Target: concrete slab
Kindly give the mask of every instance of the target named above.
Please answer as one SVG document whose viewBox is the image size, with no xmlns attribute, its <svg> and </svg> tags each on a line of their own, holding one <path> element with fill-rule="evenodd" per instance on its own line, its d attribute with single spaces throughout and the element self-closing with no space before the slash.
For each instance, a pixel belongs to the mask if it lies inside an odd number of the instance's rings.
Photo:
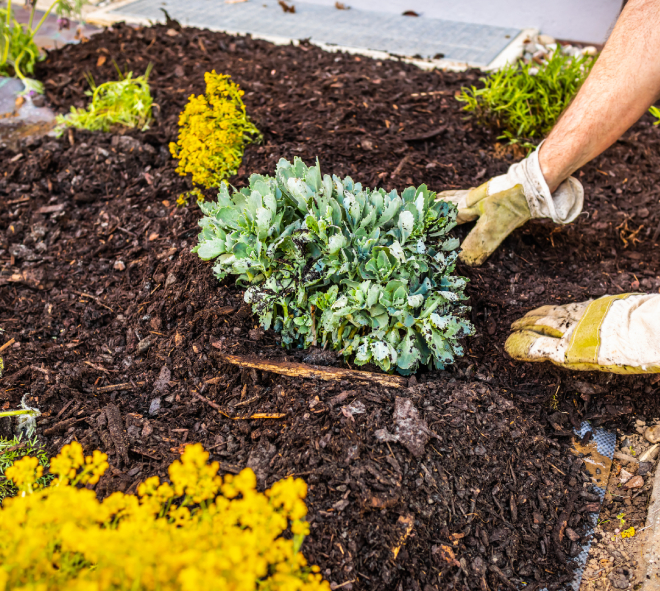
<svg viewBox="0 0 660 591">
<path fill-rule="evenodd" d="M 44 135 L 51 132 L 55 125 L 55 114 L 50 108 L 40 105 L 44 97 L 35 97 L 36 104 L 30 96 L 25 97 L 19 96 L 24 88 L 23 83 L 14 78 L 0 77 L 0 145 L 15 147 L 20 140 L 28 137 Z"/>
<path fill-rule="evenodd" d="M 262 0 L 228 4 L 203 0 L 136 0 L 115 5 L 89 15 L 90 21 L 107 24 L 108 20 L 124 20 L 137 23 L 164 22 L 163 9 L 182 24 L 241 34 L 249 33 L 256 37 L 280 42 L 307 39 L 318 45 L 367 52 L 383 52 L 415 59 L 459 63 L 465 66 L 486 67 L 514 42 L 520 44 L 526 32 L 514 27 L 499 27 L 438 19 L 413 17 L 371 10 L 339 10 L 332 6 L 323 6 L 306 2 L 295 2 L 296 13 L 285 13 L 276 0 Z"/>
<path fill-rule="evenodd" d="M 35 37 L 35 42 L 37 46 L 43 49 L 51 49 L 63 46 L 68 43 L 78 43 L 81 39 L 81 35 L 88 38 L 93 34 L 100 31 L 102 29 L 86 24 L 81 25 L 79 32 L 79 23 L 72 21 L 68 29 L 60 29 L 57 16 L 51 13 L 40 28 Z M 14 16 L 19 23 L 27 24 L 29 20 L 30 10 L 21 4 L 14 3 L 12 8 Z M 38 23 L 45 13 L 42 9 L 35 11 L 34 24 Z M 1 1 L 0 5 L 5 5 Z"/>
</svg>

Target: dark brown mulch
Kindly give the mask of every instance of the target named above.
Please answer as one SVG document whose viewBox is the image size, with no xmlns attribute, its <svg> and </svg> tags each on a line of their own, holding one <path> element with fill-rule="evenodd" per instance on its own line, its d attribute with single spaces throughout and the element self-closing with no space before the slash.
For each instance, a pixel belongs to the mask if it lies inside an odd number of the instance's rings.
<svg viewBox="0 0 660 591">
<path fill-rule="evenodd" d="M 652 378 L 568 373 L 552 366 L 515 363 L 502 352 L 510 322 L 534 307 L 632 290 L 657 291 L 660 285 L 659 131 L 644 120 L 579 176 L 587 188 L 587 208 L 577 223 L 563 228 L 537 221 L 514 233 L 482 269 L 458 269 L 470 278 L 472 317 L 479 333 L 467 343 L 467 355 L 446 372 L 421 373 L 402 391 L 290 379 L 257 371 L 242 371 L 219 360 L 220 351 L 305 360 L 309 352 L 283 352 L 272 333 L 262 334 L 232 283 L 217 284 L 210 267 L 191 254 L 199 211 L 173 205 L 188 183 L 176 175 L 166 144 L 176 137 L 177 116 L 190 94 L 202 92 L 204 71 L 229 73 L 244 89 L 249 113 L 264 134 L 264 144 L 249 147 L 234 185 L 243 185 L 251 172 L 272 173 L 279 157 L 319 160 L 324 170 L 390 189 L 426 182 L 433 190 L 472 186 L 506 170 L 513 156 L 496 144 L 496 135 L 465 120 L 453 95 L 462 85 L 476 83 L 479 73 L 424 72 L 401 63 L 324 52 L 305 44 L 293 47 L 174 26 L 133 30 L 119 25 L 86 43 L 52 52 L 38 70 L 51 104 L 62 111 L 85 102 L 86 71 L 98 81 L 115 78 L 111 59 L 139 74 L 154 62 L 150 80 L 158 108 L 156 122 L 148 132 L 119 135 L 73 132 L 61 138 L 30 141 L 17 152 L 0 148 L 0 325 L 17 343 L 3 352 L 7 371 L 1 382 L 0 406 L 15 407 L 24 393 L 45 412 L 38 429 L 52 453 L 75 438 L 89 450 L 100 447 L 111 455 L 111 471 L 96 487 L 101 496 L 113 490 L 133 491 L 142 479 L 165 470 L 187 442 L 202 441 L 227 473 L 251 466 L 264 487 L 292 473 L 308 481 L 311 534 L 303 547 L 308 558 L 343 589 L 500 589 L 526 582 L 533 588 L 556 588 L 572 577 L 567 561 L 579 548 L 562 534 L 564 524 L 581 533 L 591 497 L 580 461 L 567 453 L 572 428 L 585 418 L 607 426 L 658 413 L 658 385 Z M 379 440 L 376 431 L 396 432 L 396 417 L 404 414 L 427 424 L 422 438 L 401 432 L 399 442 Z M 283 419 L 241 419 L 256 413 L 286 413 Z M 222 415 L 194 393 L 221 405 Z"/>
</svg>

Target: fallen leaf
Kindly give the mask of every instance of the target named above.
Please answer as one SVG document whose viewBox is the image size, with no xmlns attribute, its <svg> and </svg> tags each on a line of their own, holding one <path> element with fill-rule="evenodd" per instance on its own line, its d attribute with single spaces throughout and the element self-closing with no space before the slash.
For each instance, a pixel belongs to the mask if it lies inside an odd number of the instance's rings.
<svg viewBox="0 0 660 591">
<path fill-rule="evenodd" d="M 103 66 L 106 61 L 106 56 L 102 55 L 98 58 L 96 66 L 99 67 Z"/>
</svg>

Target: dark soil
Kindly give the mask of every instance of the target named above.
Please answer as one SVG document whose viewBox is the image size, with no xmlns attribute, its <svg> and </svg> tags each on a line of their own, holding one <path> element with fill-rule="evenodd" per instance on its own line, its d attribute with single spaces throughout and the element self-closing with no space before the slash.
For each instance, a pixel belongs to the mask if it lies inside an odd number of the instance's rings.
<svg viewBox="0 0 660 591">
<path fill-rule="evenodd" d="M 403 189 L 406 185 L 426 183 L 433 190 L 473 186 L 505 171 L 514 156 L 496 142 L 496 134 L 465 121 L 453 94 L 463 85 L 477 83 L 479 73 L 424 72 L 402 63 L 327 53 L 309 45 L 285 46 L 170 25 L 136 30 L 118 25 L 83 44 L 51 52 L 38 71 L 51 105 L 62 111 L 85 104 L 86 71 L 99 83 L 115 76 L 112 59 L 139 74 L 154 63 L 150 80 L 157 105 L 155 123 L 148 132 L 123 135 L 70 132 L 61 139 L 30 140 L 17 151 L 0 147 L 0 326 L 17 342 L 3 351 L 7 372 L 0 382 L 0 407 L 15 408 L 24 393 L 44 412 L 38 430 L 52 453 L 74 439 L 110 454 L 111 469 L 96 487 L 99 494 L 133 490 L 151 474 L 163 475 L 186 443 L 201 441 L 227 473 L 251 466 L 264 487 L 292 473 L 308 481 L 311 534 L 303 547 L 309 560 L 320 565 L 325 578 L 347 590 L 507 589 L 525 581 L 532 588 L 557 588 L 571 578 L 569 559 L 579 548 L 563 534 L 566 525 L 581 533 L 592 497 L 581 460 L 568 453 L 573 428 L 584 419 L 611 426 L 659 413 L 657 378 L 568 373 L 551 365 L 515 363 L 502 352 L 510 323 L 539 304 L 579 301 L 609 293 L 657 290 L 660 286 L 660 131 L 644 119 L 602 157 L 578 173 L 587 191 L 587 208 L 577 223 L 564 227 L 534 221 L 512 235 L 482 269 L 458 268 L 470 280 L 472 315 L 478 334 L 468 342 L 468 354 L 446 372 L 420 373 L 405 391 L 293 379 L 223 364 L 221 352 L 305 360 L 309 352 L 281 350 L 274 334 L 259 330 L 237 287 L 215 281 L 210 266 L 191 254 L 199 209 L 174 206 L 188 181 L 177 176 L 166 145 L 176 138 L 178 114 L 190 94 L 203 91 L 203 72 L 212 69 L 229 74 L 242 86 L 250 115 L 264 135 L 264 144 L 250 146 L 233 185 L 242 186 L 252 172 L 271 174 L 279 157 L 320 160 L 323 169 L 374 186 Z M 418 427 L 423 420 L 432 434 L 414 438 L 400 429 L 400 442 L 385 442 L 375 436 L 382 428 L 394 433 L 402 412 Z M 257 413 L 286 413 L 283 419 L 239 419 Z M 221 406 L 222 415 L 195 393 Z"/>
</svg>

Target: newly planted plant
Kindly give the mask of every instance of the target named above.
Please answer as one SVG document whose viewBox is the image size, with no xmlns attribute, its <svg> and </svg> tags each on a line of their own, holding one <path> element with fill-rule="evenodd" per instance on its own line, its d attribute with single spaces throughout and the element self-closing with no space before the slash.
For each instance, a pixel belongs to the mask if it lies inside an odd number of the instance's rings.
<svg viewBox="0 0 660 591">
<path fill-rule="evenodd" d="M 71 113 L 65 116 L 59 115 L 57 119 L 60 135 L 66 126 L 93 131 L 101 131 L 108 132 L 118 127 L 131 128 L 137 128 L 143 131 L 148 129 L 152 116 L 152 99 L 148 82 L 148 78 L 151 70 L 150 63 L 144 75 L 133 78 L 132 72 L 123 73 L 117 68 L 120 80 L 105 82 L 97 87 L 93 78 L 89 75 L 90 90 L 85 93 L 92 98 L 86 109 L 71 107 Z"/>
<path fill-rule="evenodd" d="M 482 88 L 463 88 L 457 99 L 465 103 L 464 110 L 470 112 L 483 124 L 491 125 L 501 132 L 500 139 L 506 139 L 512 143 L 521 143 L 527 147 L 532 147 L 543 139 L 550 131 L 563 111 L 574 97 L 596 59 L 590 56 L 575 57 L 564 55 L 557 49 L 545 63 L 511 64 L 481 79 L 484 85 Z"/>
<path fill-rule="evenodd" d="M 180 160 L 176 171 L 183 176 L 191 173 L 193 185 L 206 188 L 217 188 L 226 179 L 237 172 L 242 160 L 245 146 L 249 142 L 257 140 L 262 136 L 259 131 L 247 116 L 242 97 L 244 93 L 227 75 L 221 75 L 213 71 L 205 73 L 206 91 L 204 95 L 192 96 L 180 116 L 179 123 L 180 128 L 178 142 L 170 144 L 170 150 L 174 158 Z M 199 200 L 203 199 L 201 191 L 197 188 L 192 192 Z M 186 196 L 181 196 L 179 204 L 186 203 Z"/>
<path fill-rule="evenodd" d="M 117 492 L 100 502 L 91 488 L 108 468 L 107 456 L 97 450 L 85 458 L 81 445 L 74 441 L 52 459 L 50 470 L 55 479 L 47 487 L 40 485 L 44 470 L 35 457 L 22 458 L 5 472 L 22 493 L 5 501 L 0 509 L 0 590 L 9 591 L 29 589 L 119 591 L 330 591 L 330 586 L 320 577 L 318 567 L 309 567 L 300 549 L 305 536 L 309 533 L 304 500 L 308 488 L 302 480 L 290 477 L 275 483 L 263 493 L 257 492 L 255 474 L 249 469 L 223 478 L 218 475 L 218 462 L 208 463 L 209 454 L 198 444 L 187 446 L 180 458 L 169 467 L 169 484 L 154 476 L 140 484 L 135 495 Z"/>
<path fill-rule="evenodd" d="M 237 275 L 237 284 L 247 287 L 245 299 L 257 314 L 263 328 L 280 332 L 284 345 L 305 347 L 317 344 L 333 348 L 359 365 L 371 362 L 388 372 L 395 369 L 406 376 L 415 371 L 421 362 L 441 369 L 464 353 L 458 339 L 473 334 L 473 326 L 461 317 L 470 309 L 463 305 L 466 279 L 453 275 L 459 241 L 447 234 L 455 226 L 456 210 L 452 204 L 435 200 L 435 194 L 424 186 L 408 188 L 402 193 L 366 189 L 349 178 L 322 176 L 319 165 L 308 167 L 297 157 L 293 164 L 283 159 L 278 164 L 275 178 L 253 174 L 248 188 L 230 192 L 226 184 L 222 184 L 217 201 L 200 204 L 205 217 L 200 221 L 199 243 L 194 249 L 203 260 L 217 260 L 213 269 L 219 280 L 230 274 Z"/>
<path fill-rule="evenodd" d="M 35 27 L 33 25 L 37 1 L 33 0 L 27 2 L 31 7 L 31 13 L 27 25 L 20 24 L 14 17 L 12 10 L 12 0 L 7 0 L 7 5 L 5 9 L 0 8 L 0 75 L 17 77 L 25 84 L 25 92 L 34 91 L 43 94 L 43 84 L 27 76 L 33 73 L 37 61 L 41 59 L 39 50 L 34 41 L 36 34 L 53 10 L 63 19 L 67 20 L 74 14 L 80 15 L 85 0 L 56 0 L 48 9 Z"/>
</svg>

